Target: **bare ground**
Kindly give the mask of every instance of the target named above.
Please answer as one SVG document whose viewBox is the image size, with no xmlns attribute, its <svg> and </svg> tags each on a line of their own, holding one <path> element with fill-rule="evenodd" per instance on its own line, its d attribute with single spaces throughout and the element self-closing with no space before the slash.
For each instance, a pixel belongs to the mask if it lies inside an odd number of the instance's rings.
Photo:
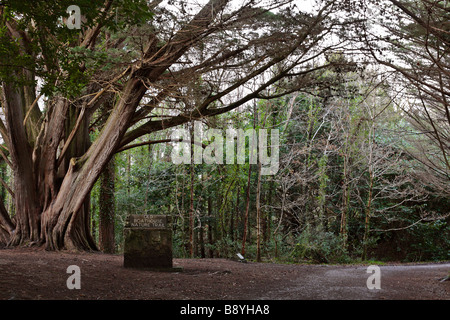
<svg viewBox="0 0 450 320">
<path fill-rule="evenodd" d="M 440 281 L 450 273 L 450 263 L 428 264 L 390 264 L 381 266 L 381 289 L 368 290 L 366 283 L 369 276 L 366 265 L 312 265 L 257 263 L 244 263 L 223 259 L 174 259 L 174 266 L 181 267 L 182 272 L 161 272 L 129 269 L 123 268 L 123 256 L 95 253 L 48 252 L 37 248 L 23 248 L 19 249 L 0 249 L 0 300 L 7 300 L 132 300 L 302 300 L 450 300 L 450 281 Z M 68 290 L 66 283 L 69 275 L 66 268 L 71 265 L 78 265 L 81 271 L 81 289 Z"/>
</svg>

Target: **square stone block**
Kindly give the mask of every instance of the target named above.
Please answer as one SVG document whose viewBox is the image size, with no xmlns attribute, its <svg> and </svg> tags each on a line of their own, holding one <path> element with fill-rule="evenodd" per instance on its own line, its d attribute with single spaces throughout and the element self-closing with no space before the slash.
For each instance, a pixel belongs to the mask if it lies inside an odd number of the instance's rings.
<svg viewBox="0 0 450 320">
<path fill-rule="evenodd" d="M 157 269 L 172 268 L 172 229 L 131 228 L 125 227 L 124 230 L 124 267 L 129 268 L 142 268 Z"/>
</svg>

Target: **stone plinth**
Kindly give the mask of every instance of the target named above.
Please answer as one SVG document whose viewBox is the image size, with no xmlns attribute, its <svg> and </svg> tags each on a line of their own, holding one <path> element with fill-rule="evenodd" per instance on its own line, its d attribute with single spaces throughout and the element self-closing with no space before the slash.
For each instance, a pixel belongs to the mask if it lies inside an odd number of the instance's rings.
<svg viewBox="0 0 450 320">
<path fill-rule="evenodd" d="M 130 215 L 127 220 L 124 230 L 124 267 L 129 268 L 151 269 L 163 271 L 173 269 L 172 258 L 172 230 L 168 221 L 168 217 L 163 215 Z"/>
</svg>

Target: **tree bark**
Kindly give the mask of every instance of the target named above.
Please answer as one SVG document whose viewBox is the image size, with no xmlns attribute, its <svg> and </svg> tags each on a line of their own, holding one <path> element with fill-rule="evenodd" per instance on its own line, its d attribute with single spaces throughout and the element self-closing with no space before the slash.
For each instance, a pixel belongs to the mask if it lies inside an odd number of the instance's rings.
<svg viewBox="0 0 450 320">
<path fill-rule="evenodd" d="M 211 195 L 212 194 L 208 193 L 207 203 L 208 207 L 208 227 L 207 231 L 208 243 L 210 245 L 208 250 L 208 254 L 209 258 L 213 258 L 214 256 L 214 251 L 212 248 L 213 243 L 213 239 L 212 212 L 212 200 Z"/>
<path fill-rule="evenodd" d="M 257 262 L 261 262 L 261 209 L 260 201 L 261 189 L 261 163 L 262 162 L 258 161 L 257 168 L 258 168 L 257 173 L 258 180 L 257 181 L 256 200 L 257 230 L 257 241 L 256 246 L 257 244 L 256 258 Z"/>
<path fill-rule="evenodd" d="M 11 159 L 14 182 L 14 190 L 15 194 L 14 199 L 16 218 L 15 228 L 8 245 L 13 246 L 38 243 L 40 239 L 39 234 L 39 225 L 41 209 L 39 204 L 33 172 L 32 149 L 28 142 L 25 128 L 22 122 L 24 118 L 24 92 L 21 88 L 17 88 L 10 84 L 3 84 L 2 103 L 5 109 L 5 117 L 7 130 L 11 144 L 9 148 Z"/>
<path fill-rule="evenodd" d="M 190 189 L 189 222 L 189 254 L 192 259 L 194 256 L 194 165 L 193 148 L 193 144 L 190 145 L 191 152 L 190 175 Z M 193 141 L 194 135 L 194 128 L 193 121 L 190 127 L 190 131 L 191 141 Z"/>
<path fill-rule="evenodd" d="M 82 226 L 78 224 L 86 220 L 87 210 L 83 210 L 83 205 L 95 182 L 115 152 L 123 136 L 134 113 L 135 108 L 145 92 L 145 88 L 139 80 L 131 79 L 125 87 L 123 99 L 119 100 L 118 105 L 114 108 L 101 133 L 85 154 L 79 158 L 71 158 L 68 171 L 65 176 L 58 194 L 52 203 L 43 213 L 42 221 L 47 248 L 51 250 L 68 249 L 93 250 L 97 249 L 93 240 L 89 235 L 88 223 Z"/>
<path fill-rule="evenodd" d="M 99 249 L 106 253 L 115 253 L 115 199 L 114 195 L 115 187 L 115 160 L 112 158 L 103 172 L 101 177 L 99 201 Z"/>
<path fill-rule="evenodd" d="M 247 238 L 247 229 L 249 213 L 250 193 L 251 170 L 251 164 L 249 163 L 248 175 L 247 182 L 246 201 L 246 208 L 244 218 L 244 226 L 242 242 L 241 253 L 243 256 L 245 253 L 245 246 Z"/>
</svg>

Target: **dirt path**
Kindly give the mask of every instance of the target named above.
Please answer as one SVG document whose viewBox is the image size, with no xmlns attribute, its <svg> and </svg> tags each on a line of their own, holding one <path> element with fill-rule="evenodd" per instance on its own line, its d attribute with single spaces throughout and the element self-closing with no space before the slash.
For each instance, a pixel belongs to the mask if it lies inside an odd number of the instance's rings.
<svg viewBox="0 0 450 320">
<path fill-rule="evenodd" d="M 390 265 L 380 266 L 381 276 L 381 289 L 368 290 L 366 283 L 368 278 L 367 266 L 289 265 L 262 263 L 243 263 L 222 259 L 174 259 L 174 265 L 184 268 L 182 272 L 165 273 L 128 269 L 122 267 L 123 260 L 122 256 L 90 253 L 64 253 L 46 252 L 39 249 L 1 249 L 0 254 L 0 300 L 20 299 L 46 299 L 71 300 L 75 299 L 104 300 L 119 299 L 184 300 L 188 299 L 201 300 L 298 300 L 302 299 L 321 300 L 347 299 L 352 300 L 392 299 L 413 300 L 450 300 L 450 281 L 440 282 L 450 272 L 450 263 L 415 265 Z M 68 290 L 66 283 L 69 276 L 66 269 L 71 265 L 80 266 L 81 276 L 81 289 Z"/>
<path fill-rule="evenodd" d="M 266 298 L 271 299 L 298 299 L 327 300 L 343 299 L 360 300 L 378 300 L 382 299 L 395 300 L 425 300 L 450 299 L 450 285 L 449 281 L 441 282 L 450 272 L 450 263 L 443 264 L 403 265 L 390 265 L 380 266 L 380 289 L 369 290 L 366 283 L 371 273 L 367 273 L 367 266 L 316 266 L 303 276 L 293 280 L 291 285 L 267 293 Z"/>
</svg>

